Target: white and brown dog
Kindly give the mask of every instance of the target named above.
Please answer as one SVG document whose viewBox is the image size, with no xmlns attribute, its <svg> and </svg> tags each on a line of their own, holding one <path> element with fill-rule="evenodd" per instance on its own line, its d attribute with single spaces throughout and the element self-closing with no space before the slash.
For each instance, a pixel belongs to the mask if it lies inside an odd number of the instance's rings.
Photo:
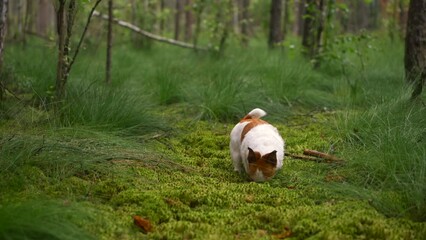
<svg viewBox="0 0 426 240">
<path fill-rule="evenodd" d="M 266 112 L 261 109 L 257 108 L 247 114 L 232 130 L 230 136 L 230 150 L 235 172 L 236 171 L 241 172 L 243 168 L 252 180 L 258 182 L 262 182 L 271 179 L 282 166 L 283 165 L 284 151 L 284 141 L 275 127 L 260 118 L 266 115 Z"/>
</svg>

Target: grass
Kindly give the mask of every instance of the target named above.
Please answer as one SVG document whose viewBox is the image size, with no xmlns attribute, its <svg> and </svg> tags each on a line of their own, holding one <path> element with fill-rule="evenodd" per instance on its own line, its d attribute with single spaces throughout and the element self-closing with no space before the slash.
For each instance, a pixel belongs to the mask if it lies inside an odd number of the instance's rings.
<svg viewBox="0 0 426 240">
<path fill-rule="evenodd" d="M 15 84 L 10 85 L 22 100 L 18 101 L 9 96 L 2 106 L 0 120 L 0 214 L 0 221 L 9 222 L 10 212 L 15 212 L 15 228 L 0 228 L 0 237 L 16 238 L 33 232 L 56 239 L 66 239 L 58 229 L 64 228 L 64 234 L 71 231 L 82 238 L 117 239 L 147 238 L 152 239 L 273 239 L 289 235 L 295 239 L 317 238 L 330 239 L 376 238 L 383 239 L 409 238 L 420 239 L 425 235 L 424 208 L 425 181 L 424 106 L 406 102 L 402 72 L 402 46 L 383 45 L 388 51 L 373 48 L 364 52 L 365 68 L 360 68 L 356 55 L 350 56 L 347 75 L 342 75 L 337 64 L 323 65 L 317 71 L 291 50 L 284 52 L 270 52 L 258 46 L 246 51 L 236 48 L 227 50 L 225 58 L 221 59 L 167 46 L 155 46 L 147 52 L 122 45 L 114 46 L 113 81 L 111 86 L 103 86 L 103 55 L 94 48 L 82 53 L 70 75 L 67 97 L 59 118 L 50 109 L 54 72 L 50 71 L 55 56 L 53 47 L 41 45 L 35 41 L 35 47 L 24 50 L 17 46 L 7 47 L 5 61 Z M 254 107 L 263 107 L 268 113 L 266 120 L 275 124 L 286 141 L 286 152 L 300 154 L 305 147 L 338 155 L 346 160 L 346 165 L 340 166 L 286 158 L 283 169 L 270 182 L 259 184 L 247 181 L 246 176 L 233 173 L 228 149 L 229 133 L 236 121 Z M 154 231 L 144 235 L 133 223 L 134 214 L 148 219 L 154 227 Z M 36 220 L 25 233 L 22 229 L 29 220 L 27 212 Z M 52 218 L 45 228 L 39 224 L 47 221 L 42 213 L 51 213 Z M 74 217 L 69 215 L 68 203 L 78 208 Z M 370 43 L 378 47 L 382 42 L 377 41 Z"/>
<path fill-rule="evenodd" d="M 93 239 L 89 234 L 82 231 L 78 226 L 78 222 L 85 218 L 85 214 L 81 210 L 74 206 L 63 204 L 62 205 L 55 202 L 37 201 L 33 200 L 19 203 L 11 203 L 0 206 L 0 238 L 3 239 L 85 239 Z"/>
<path fill-rule="evenodd" d="M 356 171 L 358 176 L 354 176 L 356 182 L 361 185 L 372 189 L 385 191 L 394 190 L 401 193 L 400 199 L 389 198 L 379 195 L 374 198 L 377 205 L 389 215 L 397 216 L 408 215 L 420 221 L 426 220 L 426 206 L 424 200 L 426 196 L 426 189 L 423 183 L 426 179 L 426 165 L 423 161 L 426 157 L 426 149 L 424 145 L 426 128 L 425 116 L 426 116 L 425 108 L 419 104 L 408 103 L 408 93 L 403 97 L 384 104 L 376 106 L 360 113 L 342 117 L 341 124 L 344 128 L 341 132 L 345 134 L 348 142 L 345 155 L 351 159 L 351 167 Z"/>
</svg>

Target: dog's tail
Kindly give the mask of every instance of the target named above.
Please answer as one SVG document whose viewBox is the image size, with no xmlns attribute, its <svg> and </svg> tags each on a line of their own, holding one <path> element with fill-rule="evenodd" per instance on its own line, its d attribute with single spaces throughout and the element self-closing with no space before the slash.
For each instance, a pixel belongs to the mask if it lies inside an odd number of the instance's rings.
<svg viewBox="0 0 426 240">
<path fill-rule="evenodd" d="M 258 119 L 266 115 L 266 112 L 263 110 L 259 108 L 256 108 L 254 109 L 247 114 L 242 120 L 254 119 Z"/>
</svg>

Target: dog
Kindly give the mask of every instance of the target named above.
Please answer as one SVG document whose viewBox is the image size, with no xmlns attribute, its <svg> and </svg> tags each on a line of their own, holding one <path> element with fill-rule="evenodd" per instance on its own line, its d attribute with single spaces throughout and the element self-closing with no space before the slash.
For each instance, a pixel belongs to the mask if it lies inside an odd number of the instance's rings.
<svg viewBox="0 0 426 240">
<path fill-rule="evenodd" d="M 244 170 L 248 175 L 250 179 L 256 182 L 263 182 L 271 179 L 283 165 L 284 153 L 284 141 L 276 128 L 260 118 L 266 115 L 266 111 L 256 108 L 251 111 L 235 125 L 230 134 L 230 149 L 234 170 L 240 173 Z"/>
</svg>

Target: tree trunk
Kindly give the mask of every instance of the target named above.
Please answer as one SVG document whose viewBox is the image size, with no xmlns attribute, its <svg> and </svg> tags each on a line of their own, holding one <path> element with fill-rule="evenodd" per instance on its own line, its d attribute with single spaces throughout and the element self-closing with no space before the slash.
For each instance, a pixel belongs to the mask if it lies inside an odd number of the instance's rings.
<svg viewBox="0 0 426 240">
<path fill-rule="evenodd" d="M 8 0 L 0 0 L 0 74 L 2 74 L 3 70 L 3 59 L 4 45 L 7 27 L 7 18 Z M 3 94 L 5 90 L 5 88 L 3 78 L 0 78 L 0 102 L 3 98 Z"/>
<path fill-rule="evenodd" d="M 181 0 L 176 0 L 175 18 L 175 27 L 174 38 L 175 40 L 179 40 L 180 36 L 181 17 L 183 10 L 183 1 Z"/>
<path fill-rule="evenodd" d="M 303 34 L 304 25 L 303 27 L 304 21 L 303 17 L 305 14 L 305 0 L 294 0 L 295 14 L 295 21 L 293 29 L 293 32 L 298 36 L 302 36 Z"/>
<path fill-rule="evenodd" d="M 304 29 L 303 34 L 302 43 L 304 50 L 305 55 L 311 59 L 315 59 L 319 53 L 321 49 L 321 45 L 323 29 L 323 18 L 324 4 L 324 0 L 307 0 L 306 9 L 305 11 L 306 13 L 304 24 Z M 315 66 L 318 66 L 318 61 Z"/>
<path fill-rule="evenodd" d="M 201 31 L 201 17 L 205 7 L 205 5 L 202 1 L 198 4 L 196 5 L 195 12 L 195 29 L 193 37 L 193 42 L 194 50 L 197 51 L 198 39 L 199 35 Z"/>
<path fill-rule="evenodd" d="M 69 56 L 70 54 L 69 50 L 70 48 L 70 40 L 72 32 L 76 10 L 76 0 L 70 0 L 68 6 L 66 6 L 66 0 L 59 0 L 59 4 L 57 12 L 57 21 L 58 43 L 58 61 L 57 66 L 56 89 L 57 106 L 62 101 L 65 96 L 65 86 L 68 78 L 70 58 Z"/>
<path fill-rule="evenodd" d="M 289 0 L 283 0 L 284 2 L 283 20 L 283 35 L 282 40 L 286 40 L 285 39 L 288 33 L 288 29 L 290 18 L 289 4 Z"/>
<path fill-rule="evenodd" d="M 242 12 L 241 25 L 241 33 L 242 37 L 241 39 L 243 47 L 248 47 L 249 41 L 249 10 L 250 0 L 242 0 L 241 8 Z"/>
<path fill-rule="evenodd" d="M 192 28 L 193 22 L 192 5 L 192 1 L 190 0 L 186 0 L 185 3 L 185 34 L 184 38 L 185 42 L 189 42 L 192 38 Z"/>
<path fill-rule="evenodd" d="M 281 18 L 282 10 L 282 0 L 272 0 L 270 12 L 269 34 L 268 45 L 271 48 L 276 47 L 274 46 L 282 41 L 282 31 L 281 22 L 282 16 Z"/>
<path fill-rule="evenodd" d="M 66 56 L 64 56 L 65 36 L 66 35 L 65 30 L 66 26 L 65 19 L 65 6 L 66 0 L 59 0 L 59 4 L 57 12 L 57 23 L 58 45 L 58 60 L 57 64 L 56 87 L 56 95 L 57 101 L 58 101 L 62 100 L 64 93 L 65 89 L 64 80 L 66 69 Z"/>
<path fill-rule="evenodd" d="M 313 56 L 313 52 L 315 37 L 314 35 L 315 31 L 315 14 L 316 16 L 315 7 L 315 0 L 306 0 L 306 4 L 305 11 L 306 14 L 303 25 L 302 46 L 304 47 L 304 51 L 307 56 L 311 57 Z"/>
<path fill-rule="evenodd" d="M 108 23 L 107 44 L 106 63 L 106 83 L 109 84 L 111 83 L 111 58 L 112 42 L 112 38 L 113 12 L 113 0 L 109 0 L 108 3 L 108 14 L 109 18 Z"/>
<path fill-rule="evenodd" d="M 160 19 L 159 28 L 159 34 L 162 35 L 165 28 L 165 20 L 163 14 L 165 10 L 165 0 L 160 0 L 160 12 L 162 16 Z"/>
<path fill-rule="evenodd" d="M 409 5 L 407 25 L 407 31 L 405 43 L 405 66 L 406 78 L 409 83 L 413 85 L 412 100 L 419 96 L 426 81 L 426 8 L 426 0 L 411 0 Z"/>
<path fill-rule="evenodd" d="M 37 33 L 42 36 L 47 36 L 48 32 L 49 32 L 49 28 L 54 20 L 52 16 L 53 13 L 52 6 L 51 2 L 48 0 L 39 0 L 38 10 L 37 17 Z"/>
</svg>

